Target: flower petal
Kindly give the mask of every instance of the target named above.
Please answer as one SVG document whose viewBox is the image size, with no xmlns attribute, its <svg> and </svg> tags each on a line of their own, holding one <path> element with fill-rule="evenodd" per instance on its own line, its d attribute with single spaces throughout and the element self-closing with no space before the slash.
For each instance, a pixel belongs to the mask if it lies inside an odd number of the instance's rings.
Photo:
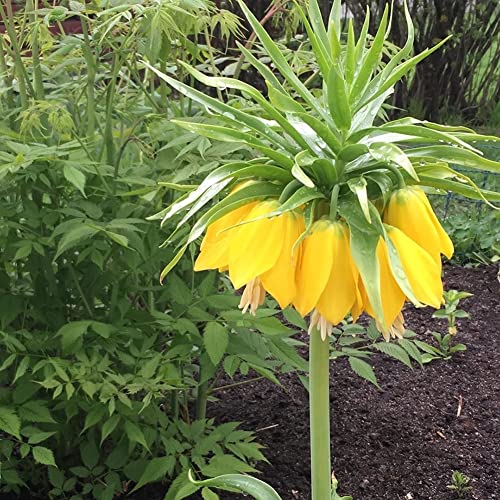
<svg viewBox="0 0 500 500">
<path fill-rule="evenodd" d="M 418 189 L 417 194 L 425 207 L 427 212 L 427 215 L 432 222 L 438 235 L 440 242 L 440 252 L 442 253 L 449 259 L 453 256 L 454 250 L 454 246 L 452 240 L 443 228 L 440 222 L 436 216 L 428 199 L 424 192 L 420 189 Z"/>
<path fill-rule="evenodd" d="M 278 302 L 282 309 L 286 308 L 293 300 L 297 292 L 296 277 L 296 266 L 300 252 L 299 248 L 293 249 L 295 243 L 305 229 L 304 219 L 302 215 L 291 213 L 283 214 L 285 225 L 284 223 L 283 243 L 281 252 L 273 267 L 261 275 L 260 278 L 265 288 Z"/>
<path fill-rule="evenodd" d="M 329 221 L 321 220 L 314 223 L 311 229 L 311 234 L 303 240 L 301 258 L 297 268 L 297 294 L 293 303 L 298 312 L 303 316 L 307 315 L 316 305 L 327 284 L 331 271 L 333 260 L 335 233 L 335 229 Z"/>
<path fill-rule="evenodd" d="M 340 223 L 334 223 L 335 235 L 333 245 L 333 260 L 330 275 L 327 283 L 318 303 L 317 308 L 321 315 L 334 325 L 339 323 L 347 314 L 352 308 L 357 299 L 357 287 L 356 283 L 357 279 L 353 271 L 355 269 L 352 260 L 346 226 Z"/>
<path fill-rule="evenodd" d="M 377 317 L 367 297 L 365 306 L 367 313 L 374 318 L 378 319 L 381 323 L 383 319 L 383 326 L 388 329 L 402 310 L 405 300 L 405 296 L 401 290 L 394 277 L 389 262 L 388 252 L 385 241 L 381 238 L 377 247 L 377 252 L 380 274 L 380 282 L 381 296 L 384 318 Z"/>
<path fill-rule="evenodd" d="M 440 260 L 441 246 L 441 241 L 436 228 L 432 220 L 429 216 L 422 199 L 416 190 L 421 191 L 420 189 L 404 188 L 394 192 L 388 204 L 384 217 L 384 221 L 388 224 L 401 230 L 402 231 L 424 249 L 432 256 Z"/>
<path fill-rule="evenodd" d="M 235 288 L 239 288 L 269 270 L 276 262 L 280 254 L 283 244 L 283 229 L 285 220 L 283 216 L 259 219 L 242 225 L 236 228 L 232 236 L 229 251 L 229 276 Z M 249 221 L 270 213 L 277 208 L 278 201 L 266 201 L 256 205 L 244 219 Z"/>
<path fill-rule="evenodd" d="M 439 309 L 442 301 L 443 287 L 441 277 L 441 263 L 432 258 L 431 255 L 418 245 L 410 238 L 397 228 L 387 227 L 388 235 L 396 248 L 404 271 L 407 277 L 414 294 L 417 300 L 434 308 Z"/>
</svg>

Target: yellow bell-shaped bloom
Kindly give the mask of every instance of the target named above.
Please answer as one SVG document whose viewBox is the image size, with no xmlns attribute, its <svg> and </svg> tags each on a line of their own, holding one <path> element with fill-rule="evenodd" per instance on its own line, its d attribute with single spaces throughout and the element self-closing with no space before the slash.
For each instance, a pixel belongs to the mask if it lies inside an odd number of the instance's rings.
<svg viewBox="0 0 500 500">
<path fill-rule="evenodd" d="M 300 247 L 294 251 L 294 246 L 300 235 L 304 230 L 304 220 L 302 214 L 294 211 L 270 218 L 266 216 L 278 209 L 280 205 L 277 200 L 258 202 L 244 218 L 241 225 L 232 233 L 229 251 L 229 277 L 235 288 L 239 288 L 249 283 L 255 278 L 259 278 L 261 284 L 278 302 L 282 308 L 290 304 L 297 292 L 295 276 L 296 263 L 300 252 Z"/>
<path fill-rule="evenodd" d="M 357 299 L 357 285 L 358 273 L 355 267 L 351 256 L 347 226 L 341 222 L 334 222 L 327 220 L 319 220 L 313 224 L 310 235 L 304 238 L 301 259 L 297 269 L 297 282 L 298 292 L 293 302 L 294 306 L 301 315 L 305 316 L 315 308 L 326 321 L 333 325 L 339 323 L 353 307 Z"/>
<path fill-rule="evenodd" d="M 200 253 L 194 265 L 194 270 L 199 271 L 211 269 L 223 269 L 227 267 L 229 258 L 229 249 L 231 238 L 236 228 L 232 227 L 237 224 L 256 206 L 257 202 L 253 202 L 242 206 L 226 214 L 208 226 L 206 234 L 200 246 Z"/>
<path fill-rule="evenodd" d="M 380 290 L 382 306 L 383 318 L 377 318 L 376 314 L 371 305 L 367 296 L 364 286 L 360 286 L 366 312 L 374 318 L 378 319 L 385 328 L 385 330 L 392 325 L 402 309 L 405 301 L 405 296 L 394 277 L 392 271 L 390 264 L 386 242 L 381 237 L 377 246 L 377 258 L 379 266 L 380 284 Z"/>
<path fill-rule="evenodd" d="M 394 245 L 397 251 L 404 271 L 411 288 L 416 299 L 423 304 L 439 309 L 441 305 L 443 296 L 443 286 L 441 276 L 441 263 L 432 258 L 430 254 L 402 231 L 394 227 L 386 226 L 387 231 L 389 238 Z"/>
<path fill-rule="evenodd" d="M 452 241 L 442 227 L 433 210 L 427 197 L 421 188 L 417 186 L 412 186 L 396 190 L 392 195 L 387 206 L 384 217 L 384 222 L 401 230 L 434 258 L 440 261 L 440 254 L 444 254 L 447 258 L 451 258 L 454 250 Z"/>
<path fill-rule="evenodd" d="M 415 297 L 421 303 L 438 309 L 442 301 L 443 287 L 441 277 L 441 264 L 407 235 L 395 227 L 386 226 L 388 237 L 396 249 L 404 272 Z M 377 253 L 380 275 L 380 288 L 383 313 L 383 318 L 377 318 L 363 288 L 362 293 L 365 302 L 364 307 L 367 313 L 379 321 L 384 332 L 388 332 L 394 325 L 402 323 L 400 316 L 406 297 L 396 280 L 390 263 L 386 241 L 381 237 L 377 247 Z"/>
</svg>

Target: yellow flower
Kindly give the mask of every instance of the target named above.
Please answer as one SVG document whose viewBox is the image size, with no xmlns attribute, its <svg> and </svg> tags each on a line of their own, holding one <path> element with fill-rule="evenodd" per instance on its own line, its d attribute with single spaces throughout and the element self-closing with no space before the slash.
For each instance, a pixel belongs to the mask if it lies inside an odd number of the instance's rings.
<svg viewBox="0 0 500 500">
<path fill-rule="evenodd" d="M 338 323 L 344 318 L 354 305 L 358 296 L 357 285 L 358 273 L 351 256 L 347 226 L 341 222 L 334 222 L 325 219 L 315 222 L 312 227 L 310 235 L 304 239 L 301 260 L 297 267 L 297 282 L 298 292 L 293 302 L 294 306 L 303 317 L 314 309 L 329 323 L 333 325 Z"/>
<path fill-rule="evenodd" d="M 454 250 L 452 241 L 444 230 L 436 216 L 425 194 L 422 189 L 416 186 L 399 189 L 394 192 L 390 199 L 385 212 L 384 221 L 390 225 L 401 230 L 434 258 L 440 261 L 440 253 L 451 259 Z"/>
<path fill-rule="evenodd" d="M 221 270 L 227 267 L 229 258 L 229 245 L 235 229 L 233 226 L 237 225 L 254 207 L 258 203 L 254 202 L 245 205 L 226 214 L 208 226 L 206 234 L 200 246 L 200 253 L 194 265 L 194 270 L 199 271 L 211 269 L 217 269 Z"/>
<path fill-rule="evenodd" d="M 387 234 L 397 251 L 402 267 L 415 297 L 421 303 L 438 309 L 442 301 L 443 287 L 441 277 L 441 264 L 407 235 L 397 228 L 386 225 Z M 367 313 L 379 321 L 386 340 L 390 333 L 395 334 L 401 333 L 403 322 L 402 317 L 400 316 L 406 297 L 397 282 L 390 264 L 386 241 L 380 237 L 377 253 L 380 275 L 380 287 L 383 312 L 383 318 L 377 318 L 363 288 L 361 292 L 364 299 L 364 307 Z"/>
<path fill-rule="evenodd" d="M 265 217 L 280 207 L 278 200 L 258 202 L 242 221 L 242 225 L 238 226 L 232 234 L 229 251 L 229 276 L 235 288 L 240 288 L 258 277 L 263 287 L 279 302 L 281 308 L 285 308 L 292 300 L 296 294 L 295 266 L 300 252 L 300 248 L 294 249 L 294 245 L 305 228 L 303 214 L 293 211 L 274 217 Z"/>
</svg>

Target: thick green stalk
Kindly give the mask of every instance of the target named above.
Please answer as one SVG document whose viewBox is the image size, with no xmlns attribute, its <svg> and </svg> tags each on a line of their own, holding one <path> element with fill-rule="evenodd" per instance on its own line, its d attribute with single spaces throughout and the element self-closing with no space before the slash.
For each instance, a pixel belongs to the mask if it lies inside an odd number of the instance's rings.
<svg viewBox="0 0 500 500">
<path fill-rule="evenodd" d="M 206 418 L 206 414 L 208 394 L 208 382 L 204 382 L 198 386 L 197 394 L 196 407 L 196 420 L 202 420 Z"/>
<path fill-rule="evenodd" d="M 87 67 L 87 80 L 86 84 L 87 98 L 87 138 L 90 139 L 95 136 L 96 120 L 95 89 L 96 65 L 96 61 L 94 58 L 88 29 L 87 20 L 82 17 L 81 19 L 81 23 L 84 40 L 83 51 Z"/>
<path fill-rule="evenodd" d="M 120 64 L 116 55 L 114 55 L 112 60 L 111 73 L 111 77 L 106 94 L 106 117 L 105 124 L 104 137 L 107 165 L 115 165 L 115 144 L 113 134 L 113 109 L 116 86 L 117 73 L 118 73 Z"/>
<path fill-rule="evenodd" d="M 0 35 L 0 75 L 3 75 L 3 80 L 6 90 L 6 97 L 9 113 L 9 124 L 11 129 L 15 130 L 16 125 L 15 118 L 14 114 L 12 113 L 15 107 L 15 103 L 14 98 L 12 87 L 12 77 L 9 73 L 7 65 L 5 56 L 4 43 L 3 39 Z"/>
<path fill-rule="evenodd" d="M 45 93 L 43 83 L 43 77 L 41 67 L 40 52 L 38 36 L 37 10 L 38 10 L 37 0 L 33 4 L 33 0 L 28 0 L 26 9 L 27 8 L 30 24 L 32 27 L 32 49 L 33 73 L 35 97 L 38 101 L 44 99 Z"/>
<path fill-rule="evenodd" d="M 310 429 L 311 461 L 311 478 L 312 500 L 329 500 L 331 496 L 331 470 L 330 447 L 330 422 L 329 399 L 329 343 L 328 339 L 322 341 L 320 331 L 315 328 L 311 333 L 309 358 L 310 372 L 309 396 L 310 400 Z"/>
<path fill-rule="evenodd" d="M 6 12 L 4 9 L 0 1 L 0 17 L 4 25 L 10 40 L 15 71 L 19 88 L 19 94 L 21 103 L 21 107 L 24 111 L 28 106 L 28 96 L 25 75 L 25 69 L 22 61 L 20 48 L 14 26 L 14 19 L 11 0 L 7 0 L 5 4 Z"/>
</svg>

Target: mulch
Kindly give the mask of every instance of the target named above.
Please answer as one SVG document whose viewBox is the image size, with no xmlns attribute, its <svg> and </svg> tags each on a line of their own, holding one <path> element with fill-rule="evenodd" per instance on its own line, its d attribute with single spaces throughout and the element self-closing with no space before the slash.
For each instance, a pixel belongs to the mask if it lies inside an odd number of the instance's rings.
<svg viewBox="0 0 500 500">
<path fill-rule="evenodd" d="M 434 361 L 422 368 L 416 366 L 413 370 L 381 354 L 372 357 L 381 390 L 355 375 L 343 359 L 331 363 L 331 389 L 332 465 L 339 482 L 339 493 L 352 495 L 355 500 L 452 500 L 459 497 L 446 487 L 451 481 L 452 471 L 457 470 L 470 477 L 472 490 L 465 498 L 480 500 L 500 499 L 500 372 L 499 331 L 500 293 L 496 267 L 466 268 L 448 266 L 445 271 L 445 288 L 470 291 L 474 296 L 462 301 L 460 306 L 471 314 L 470 319 L 459 320 L 457 340 L 467 345 L 467 351 L 456 354 L 449 361 Z M 264 452 L 270 464 L 260 464 L 260 478 L 271 484 L 285 500 L 310 500 L 308 409 L 308 396 L 296 373 L 280 376 L 281 387 L 266 381 L 236 387 L 219 392 L 219 401 L 209 405 L 208 416 L 216 418 L 218 422 L 241 420 L 244 428 L 257 431 L 258 441 L 267 447 Z M 446 322 L 431 318 L 432 310 L 408 308 L 405 314 L 408 328 L 415 331 L 422 339 L 431 342 L 429 330 L 446 331 Z M 233 499 L 243 497 L 224 493 L 220 498 Z M 459 401 L 462 407 L 458 417 Z"/>
</svg>

